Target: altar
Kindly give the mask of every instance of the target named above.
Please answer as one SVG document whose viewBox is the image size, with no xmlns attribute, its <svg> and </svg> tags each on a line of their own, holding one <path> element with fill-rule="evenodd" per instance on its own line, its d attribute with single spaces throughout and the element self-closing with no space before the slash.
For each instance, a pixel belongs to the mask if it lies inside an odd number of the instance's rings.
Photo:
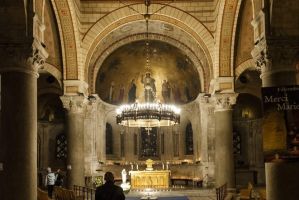
<svg viewBox="0 0 299 200">
<path fill-rule="evenodd" d="M 157 189 L 164 189 L 169 187 L 170 171 L 171 170 L 154 170 L 150 171 L 144 170 L 146 171 L 130 171 L 129 173 L 131 177 L 131 188 L 134 189 L 156 188 Z"/>
</svg>

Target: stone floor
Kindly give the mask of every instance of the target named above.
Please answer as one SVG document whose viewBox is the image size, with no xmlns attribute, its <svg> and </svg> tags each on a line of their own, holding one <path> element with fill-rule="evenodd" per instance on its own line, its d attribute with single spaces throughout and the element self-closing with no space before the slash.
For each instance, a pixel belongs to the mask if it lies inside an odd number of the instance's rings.
<svg viewBox="0 0 299 200">
<path fill-rule="evenodd" d="M 143 197 L 152 197 L 148 199 L 155 199 L 155 197 L 177 197 L 184 196 L 188 197 L 189 200 L 215 200 L 216 198 L 215 189 L 190 189 L 170 188 L 172 189 L 164 190 L 154 190 L 150 189 L 144 190 L 137 190 L 131 191 L 125 195 L 129 198 L 133 197 L 138 198 L 140 198 L 139 199 Z"/>
<path fill-rule="evenodd" d="M 170 188 L 172 189 L 162 190 L 147 189 L 145 190 L 132 190 L 129 192 L 125 194 L 126 198 L 126 200 L 133 200 L 152 199 L 156 199 L 159 197 L 186 197 L 190 200 L 216 200 L 215 188 L 208 189 L 198 188 Z M 92 196 L 93 197 L 92 199 L 88 198 L 85 199 L 87 200 L 94 200 L 94 196 Z M 55 200 L 55 198 L 52 199 Z"/>
</svg>

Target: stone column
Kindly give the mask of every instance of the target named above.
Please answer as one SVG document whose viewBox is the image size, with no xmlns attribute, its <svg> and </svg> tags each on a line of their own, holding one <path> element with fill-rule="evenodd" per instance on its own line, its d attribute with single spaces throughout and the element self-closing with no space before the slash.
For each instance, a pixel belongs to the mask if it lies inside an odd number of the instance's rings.
<svg viewBox="0 0 299 200">
<path fill-rule="evenodd" d="M 275 87 L 291 85 L 296 85 L 296 62 L 298 58 L 299 45 L 298 38 L 286 35 L 278 35 L 274 32 L 270 34 L 271 25 L 269 19 L 270 7 L 266 6 L 259 13 L 252 22 L 255 34 L 254 37 L 255 46 L 251 53 L 255 61 L 256 67 L 261 73 L 262 85 L 264 87 Z M 266 181 L 267 199 L 276 200 L 280 199 L 289 200 L 298 198 L 298 193 L 295 188 L 299 188 L 299 180 L 293 177 L 298 177 L 298 173 L 296 169 L 298 169 L 298 162 L 292 162 L 270 163 L 266 163 L 265 171 L 266 175 Z M 264 118 L 263 123 L 282 123 L 278 118 L 276 121 L 271 120 L 267 122 L 267 118 Z M 282 34 L 285 30 L 281 30 Z"/>
<path fill-rule="evenodd" d="M 188 113 L 192 127 L 193 135 L 193 160 L 196 161 L 200 160 L 200 158 L 202 154 L 202 141 L 202 135 L 200 131 L 199 131 L 201 128 L 201 122 L 200 124 L 201 119 L 200 110 L 200 106 L 198 101 L 194 101 L 194 102 L 185 107 L 186 114 Z M 185 133 L 185 128 L 187 127 L 183 127 L 184 130 L 183 130 Z M 184 146 L 186 149 L 185 145 Z"/>
<path fill-rule="evenodd" d="M 40 153 L 41 153 L 40 157 L 41 161 L 40 169 L 47 169 L 48 166 L 49 168 L 49 125 L 44 123 L 39 123 L 38 126 L 38 132 L 40 132 L 39 136 L 41 141 L 41 148 L 42 148 Z"/>
<path fill-rule="evenodd" d="M 298 184 L 299 170 L 298 172 L 299 167 L 299 163 L 297 162 L 268 162 L 270 163 L 266 163 L 266 191 L 267 199 L 276 200 L 292 200 L 297 199 L 299 195 Z"/>
<path fill-rule="evenodd" d="M 45 50 L 35 41 L 29 41 L 28 43 L 0 46 L 0 52 L 1 62 L 0 66 L 2 94 L 1 95 L 1 114 L 2 112 L 1 122 L 2 126 L 0 131 L 1 137 L 1 152 L 0 158 L 3 163 L 3 171 L 0 171 L 0 181 L 1 199 L 7 199 L 11 200 L 26 199 L 36 200 L 37 196 L 37 86 L 38 68 L 43 64 L 47 54 Z"/>
<path fill-rule="evenodd" d="M 105 115 L 107 112 L 105 106 L 106 105 L 102 102 L 98 105 L 97 112 L 97 118 L 98 116 L 97 125 L 96 144 L 96 151 L 97 157 L 99 161 L 104 162 L 106 161 L 106 122 Z"/>
<path fill-rule="evenodd" d="M 200 107 L 200 112 L 201 118 L 200 116 L 201 122 L 200 120 L 201 126 L 201 132 L 202 136 L 201 145 L 201 161 L 202 163 L 206 163 L 209 162 L 208 141 L 208 129 L 212 127 L 209 127 L 210 115 L 215 113 L 210 113 L 211 108 L 212 104 L 210 102 L 210 98 L 208 97 L 201 96 L 199 101 Z"/>
<path fill-rule="evenodd" d="M 215 168 L 216 186 L 220 186 L 227 183 L 228 188 L 235 188 L 235 174 L 234 165 L 233 146 L 233 142 L 232 111 L 232 105 L 235 104 L 237 95 L 235 94 L 214 94 L 215 104 L 215 162 Z"/>
<path fill-rule="evenodd" d="M 251 52 L 252 56 L 255 61 L 256 67 L 261 73 L 262 83 L 263 87 L 283 86 L 290 85 L 296 85 L 296 67 L 295 67 L 298 57 L 299 45 L 298 38 L 286 35 L 282 35 L 278 32 L 271 32 L 270 15 L 270 6 L 268 1 L 265 1 L 264 8 L 256 12 L 255 18 L 251 22 L 254 32 L 254 41 L 255 45 L 253 50 Z"/>
<path fill-rule="evenodd" d="M 173 141 L 174 141 L 172 127 L 162 127 L 161 126 L 160 131 L 164 133 L 163 134 L 162 136 L 160 133 L 161 138 L 160 139 L 161 148 L 160 146 L 161 160 L 165 165 L 166 160 L 170 160 L 173 159 L 174 155 L 174 145 Z M 164 152 L 165 153 L 162 153 L 162 146 L 163 144 Z M 163 139 L 162 138 L 163 135 Z"/>
<path fill-rule="evenodd" d="M 66 95 L 61 97 L 61 99 L 66 110 L 67 121 L 66 123 L 67 131 L 66 130 L 67 139 L 67 188 L 72 189 L 74 185 L 85 186 L 84 173 L 84 133 L 83 135 L 84 127 L 84 115 L 87 99 L 83 95 L 71 96 Z"/>
<path fill-rule="evenodd" d="M 264 87 L 284 86 L 291 85 L 296 85 L 296 70 L 295 66 L 296 58 L 296 54 L 299 50 L 299 44 L 295 42 L 295 43 L 291 40 L 276 40 L 271 38 L 266 41 L 262 40 L 256 45 L 252 52 L 252 55 L 255 61 L 256 67 L 261 73 L 262 85 Z"/>
<path fill-rule="evenodd" d="M 202 175 L 204 179 L 204 183 L 203 183 L 205 187 L 211 184 L 215 179 L 215 119 L 214 108 L 211 97 L 208 95 L 201 95 L 199 101 L 200 108 L 200 112 L 201 118 L 200 116 L 201 130 L 200 129 L 201 137 L 201 156 L 200 154 L 201 159 L 201 163 L 203 166 Z"/>
<path fill-rule="evenodd" d="M 97 129 L 97 109 L 99 101 L 99 98 L 96 94 L 88 97 L 89 101 L 86 107 L 86 113 L 84 121 L 84 144 L 85 164 L 85 175 L 87 176 L 91 176 L 95 173 L 98 166 L 98 161 L 96 151 L 96 135 L 98 130 Z"/>
</svg>

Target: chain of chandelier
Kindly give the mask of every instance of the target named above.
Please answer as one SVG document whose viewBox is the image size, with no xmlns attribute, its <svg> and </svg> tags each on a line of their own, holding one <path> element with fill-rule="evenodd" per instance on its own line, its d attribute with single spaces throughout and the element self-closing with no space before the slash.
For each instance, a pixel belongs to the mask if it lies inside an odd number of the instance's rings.
<svg viewBox="0 0 299 200">
<path fill-rule="evenodd" d="M 176 105 L 163 104 L 158 101 L 156 102 L 152 102 L 140 103 L 136 101 L 135 103 L 126 105 L 121 105 L 116 111 L 116 120 L 117 124 L 128 127 L 144 127 L 148 128 L 166 126 L 172 126 L 180 123 L 180 109 L 175 106 Z M 150 43 L 148 38 L 149 32 L 149 18 L 150 20 L 149 7 L 152 1 L 148 0 L 145 0 L 144 3 L 146 7 L 146 12 L 147 13 L 143 14 L 146 24 L 146 40 L 145 44 L 146 56 L 146 71 L 150 71 Z"/>
</svg>

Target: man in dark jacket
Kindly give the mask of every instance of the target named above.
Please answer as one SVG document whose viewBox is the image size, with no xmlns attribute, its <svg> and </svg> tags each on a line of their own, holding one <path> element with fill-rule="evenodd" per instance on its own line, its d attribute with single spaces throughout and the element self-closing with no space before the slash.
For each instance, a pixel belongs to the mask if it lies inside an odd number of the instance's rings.
<svg viewBox="0 0 299 200">
<path fill-rule="evenodd" d="M 114 185 L 114 177 L 112 173 L 110 172 L 106 172 L 104 178 L 105 182 L 106 180 L 105 184 L 99 187 L 97 187 L 95 195 L 95 200 L 125 200 L 125 197 L 122 188 L 118 186 Z"/>
</svg>

